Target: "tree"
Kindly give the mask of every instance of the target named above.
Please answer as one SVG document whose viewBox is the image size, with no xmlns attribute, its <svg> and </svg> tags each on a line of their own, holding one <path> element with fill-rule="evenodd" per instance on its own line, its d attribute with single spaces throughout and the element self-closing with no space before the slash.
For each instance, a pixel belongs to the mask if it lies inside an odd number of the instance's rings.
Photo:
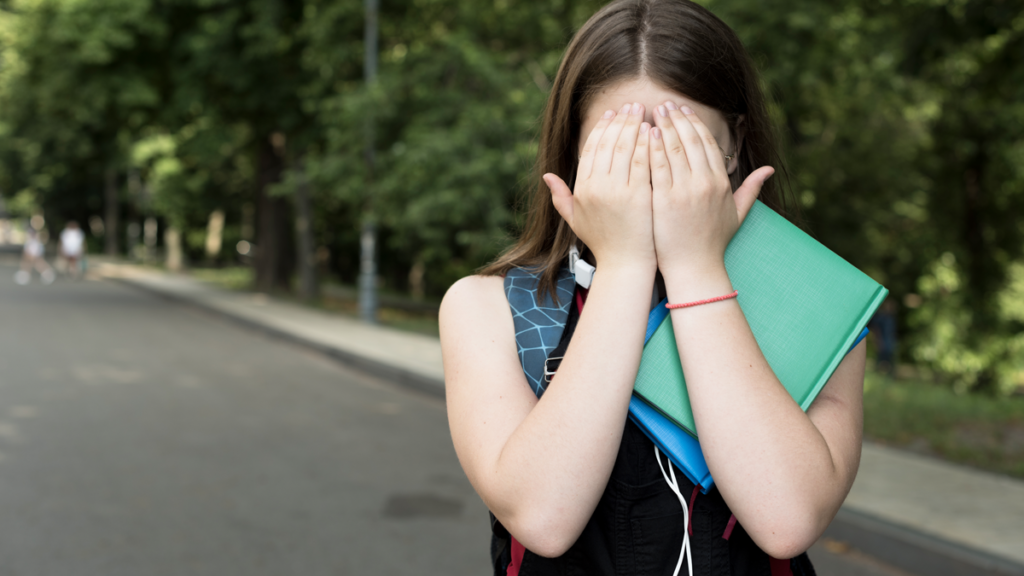
<svg viewBox="0 0 1024 576">
<path fill-rule="evenodd" d="M 527 2 L 514 5 L 474 1 L 455 4 L 411 2 L 387 4 L 381 18 L 381 66 L 378 87 L 370 93 L 354 78 L 317 104 L 327 137 L 323 152 L 309 156 L 310 173 L 319 188 L 333 191 L 334 199 L 353 224 L 367 208 L 363 129 L 364 118 L 372 113 L 376 124 L 376 165 L 372 201 L 384 238 L 382 274 L 393 285 L 405 287 L 423 271 L 429 290 L 437 295 L 458 277 L 472 272 L 504 247 L 517 226 L 512 209 L 524 187 L 532 187 L 531 166 L 535 152 L 535 130 L 554 70 L 570 33 L 600 4 L 596 2 Z M 325 42 L 311 45 L 312 55 L 327 57 L 350 47 L 345 38 L 318 37 Z"/>
<path fill-rule="evenodd" d="M 0 174 L 2 189 L 34 196 L 41 205 L 60 208 L 62 215 L 77 214 L 82 220 L 96 208 L 107 174 L 124 171 L 128 143 L 154 115 L 159 101 L 153 69 L 146 65 L 152 58 L 152 48 L 167 32 L 159 20 L 150 16 L 151 4 L 146 0 L 114 0 L 110 2 L 63 2 L 56 0 L 13 0 L 0 15 L 0 44 L 3 48 L 3 62 L 0 66 L 0 152 L 5 168 Z M 118 231 L 115 224 L 106 233 L 115 239 Z"/>
</svg>

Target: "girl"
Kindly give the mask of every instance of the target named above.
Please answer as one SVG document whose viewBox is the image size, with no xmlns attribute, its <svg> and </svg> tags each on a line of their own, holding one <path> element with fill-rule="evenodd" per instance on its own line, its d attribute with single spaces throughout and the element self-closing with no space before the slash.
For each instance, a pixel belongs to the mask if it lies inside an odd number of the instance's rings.
<svg viewBox="0 0 1024 576">
<path fill-rule="evenodd" d="M 723 262 L 724 250 L 756 198 L 782 212 L 781 192 L 768 180 L 778 159 L 764 99 L 753 66 L 733 31 L 704 8 L 687 0 L 617 0 L 596 13 L 574 36 L 557 73 L 544 116 L 538 161 L 541 173 L 525 235 L 480 275 L 462 279 L 448 291 L 440 312 L 449 419 L 454 445 L 465 473 L 492 513 L 494 574 L 672 574 L 679 571 L 683 536 L 690 538 L 689 563 L 696 574 L 814 574 L 805 552 L 828 526 L 851 487 L 860 460 L 864 344 L 847 356 L 806 414 L 793 401 L 768 366 L 735 299 L 725 299 L 670 311 L 703 452 L 717 488 L 702 496 L 680 473 L 679 490 L 690 497 L 686 511 L 664 479 L 652 444 L 626 416 L 641 355 L 649 309 L 664 295 L 673 304 L 698 302 L 733 293 Z M 525 279 L 534 281 L 531 296 L 557 307 L 572 301 L 569 325 L 575 329 L 553 384 L 532 381 L 524 371 L 528 350 L 519 355 L 509 298 Z M 596 269 L 588 292 L 564 293 L 567 258 L 575 246 Z"/>
</svg>

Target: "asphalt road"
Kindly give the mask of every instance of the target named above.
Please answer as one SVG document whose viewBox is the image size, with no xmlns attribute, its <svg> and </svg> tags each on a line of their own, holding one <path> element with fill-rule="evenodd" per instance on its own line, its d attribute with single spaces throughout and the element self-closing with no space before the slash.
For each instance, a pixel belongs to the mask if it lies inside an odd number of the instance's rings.
<svg viewBox="0 0 1024 576">
<path fill-rule="evenodd" d="M 191 308 L 112 282 L 59 280 L 53 286 L 15 286 L 12 265 L 0 265 L 0 573 L 7 575 L 247 575 L 487 575 L 487 511 L 462 474 L 449 439 L 443 402 L 346 368 L 322 356 Z M 835 543 L 818 544 L 812 552 L 822 576 L 894 576 L 899 574 Z"/>
<path fill-rule="evenodd" d="M 115 283 L 82 281 L 20 287 L 12 283 L 13 267 L 0 267 L 0 572 L 9 575 L 211 575 L 480 574 L 487 569 L 487 511 L 462 475 L 449 439 L 443 402 L 356 373 L 316 354 Z"/>
</svg>

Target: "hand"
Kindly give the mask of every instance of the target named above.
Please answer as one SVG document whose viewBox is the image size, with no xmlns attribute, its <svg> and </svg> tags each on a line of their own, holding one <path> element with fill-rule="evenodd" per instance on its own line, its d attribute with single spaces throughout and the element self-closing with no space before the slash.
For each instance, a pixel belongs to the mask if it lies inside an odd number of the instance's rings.
<svg viewBox="0 0 1024 576">
<path fill-rule="evenodd" d="M 609 110 L 597 124 L 584 145 L 580 159 L 574 192 L 557 175 L 548 173 L 543 177 L 551 192 L 554 207 L 575 233 L 593 253 L 600 268 L 605 269 L 621 266 L 630 267 L 647 267 L 653 273 L 657 263 L 654 247 L 651 178 L 649 157 L 650 125 L 643 121 L 644 109 L 641 104 L 624 105 L 619 113 Z"/>
<path fill-rule="evenodd" d="M 758 196 L 765 180 L 775 172 L 772 167 L 763 167 L 750 174 L 739 188 L 733 193 L 722 152 L 710 130 L 689 107 L 678 108 L 673 102 L 668 102 L 654 110 L 655 127 L 651 131 L 651 167 L 653 191 L 654 236 L 659 268 L 666 277 L 680 275 L 692 279 L 712 273 L 724 272 L 724 251 Z"/>
</svg>

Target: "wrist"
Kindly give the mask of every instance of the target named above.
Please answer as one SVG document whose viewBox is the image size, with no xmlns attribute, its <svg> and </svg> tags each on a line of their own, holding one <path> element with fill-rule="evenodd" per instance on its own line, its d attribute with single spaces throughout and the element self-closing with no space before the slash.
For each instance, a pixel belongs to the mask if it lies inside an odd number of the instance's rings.
<svg viewBox="0 0 1024 576">
<path fill-rule="evenodd" d="M 668 302 L 672 304 L 679 304 L 721 296 L 733 292 L 734 288 L 723 264 L 715 266 L 696 268 L 678 268 L 661 271 L 664 278 Z"/>
<path fill-rule="evenodd" d="M 625 257 L 620 259 L 606 258 L 597 258 L 595 277 L 599 274 L 605 273 L 611 275 L 633 275 L 644 278 L 649 277 L 653 279 L 658 267 L 656 258 L 647 258 Z"/>
<path fill-rule="evenodd" d="M 646 266 L 641 263 L 624 263 L 613 265 L 607 264 L 599 265 L 595 271 L 590 289 L 592 296 L 595 291 L 602 292 L 611 291 L 622 294 L 645 294 L 646 301 L 649 302 L 657 271 L 656 266 Z"/>
</svg>

